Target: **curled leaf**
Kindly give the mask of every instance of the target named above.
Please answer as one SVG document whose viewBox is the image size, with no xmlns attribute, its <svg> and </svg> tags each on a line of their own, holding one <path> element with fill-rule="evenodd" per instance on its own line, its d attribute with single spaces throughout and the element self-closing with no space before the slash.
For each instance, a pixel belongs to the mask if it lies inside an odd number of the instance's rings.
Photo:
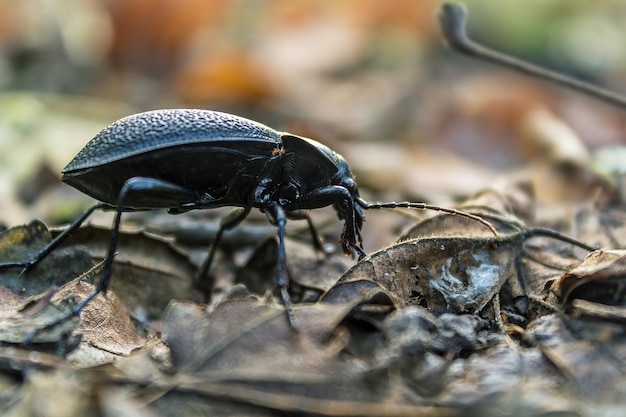
<svg viewBox="0 0 626 417">
<path fill-rule="evenodd" d="M 624 287 L 626 274 L 626 250 L 597 250 L 586 257 L 584 261 L 564 274 L 552 284 L 551 291 L 561 299 L 565 301 L 573 297 L 594 300 L 601 300 L 609 304 L 613 304 L 623 301 L 623 294 L 620 289 Z M 582 286 L 586 287 L 583 292 Z"/>
</svg>

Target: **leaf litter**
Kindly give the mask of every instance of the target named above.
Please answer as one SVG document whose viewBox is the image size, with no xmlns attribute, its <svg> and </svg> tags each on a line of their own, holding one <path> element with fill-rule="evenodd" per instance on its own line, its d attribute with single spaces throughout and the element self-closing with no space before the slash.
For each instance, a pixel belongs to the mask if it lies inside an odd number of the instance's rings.
<svg viewBox="0 0 626 417">
<path fill-rule="evenodd" d="M 302 331 L 294 334 L 274 293 L 276 243 L 273 228 L 243 225 L 217 254 L 217 296 L 207 305 L 194 276 L 212 232 L 204 220 L 186 225 L 179 217 L 166 227 L 142 227 L 123 230 L 110 291 L 96 298 L 77 318 L 38 332 L 92 292 L 109 236 L 109 227 L 85 226 L 33 270 L 20 276 L 20 268 L 0 268 L 0 410 L 7 416 L 41 415 L 85 416 L 264 415 L 391 416 L 518 415 L 545 416 L 618 415 L 623 411 L 626 373 L 623 327 L 626 314 L 623 228 L 626 224 L 620 185 L 590 171 L 585 150 L 555 115 L 535 105 L 514 116 L 535 148 L 550 149 L 524 171 L 501 179 L 458 207 L 488 219 L 500 233 L 494 237 L 484 226 L 463 218 L 441 214 L 416 220 L 410 212 L 395 224 L 406 226 L 403 232 L 384 224 L 393 241 L 356 264 L 349 259 L 319 254 L 303 239 L 289 238 L 287 244 L 291 289 Z M 29 259 L 52 238 L 44 224 L 37 221 L 0 233 L 0 259 L 5 262 Z M 426 180 L 439 193 L 442 187 L 424 176 L 424 168 L 443 164 L 428 151 L 429 164 L 386 143 L 374 150 L 406 154 L 412 174 L 393 172 L 403 191 L 422 192 Z M 387 190 L 390 183 L 375 165 L 355 168 L 371 189 Z M 493 179 L 491 170 L 474 170 L 476 182 L 452 174 L 454 195 Z M 355 164 L 368 159 L 354 156 L 373 147 L 354 143 L 349 152 Z M 548 229 L 571 235 L 590 246 L 573 245 Z M 481 89 L 504 90 L 491 79 Z M 386 238 L 373 236 L 374 243 Z"/>
<path fill-rule="evenodd" d="M 443 214 L 421 220 L 404 232 L 396 243 L 370 255 L 341 274 L 336 272 L 335 284 L 320 284 L 306 278 L 295 286 L 315 288 L 318 299 L 295 304 L 302 331 L 293 333 L 272 290 L 272 239 L 261 245 L 242 268 L 255 270 L 270 283 L 255 294 L 242 284 L 233 283 L 231 294 L 218 304 L 209 306 L 193 300 L 193 268 L 174 270 L 186 253 L 171 240 L 125 231 L 123 238 L 135 243 L 122 248 L 136 252 L 116 257 L 116 282 L 145 270 L 160 271 L 135 285 L 115 287 L 87 306 L 78 320 L 66 322 L 51 336 L 36 335 L 27 347 L 51 355 L 30 359 L 23 345 L 35 330 L 93 291 L 93 282 L 107 237 L 104 230 L 87 226 L 55 255 L 45 259 L 33 272 L 20 277 L 18 269 L 6 269 L 0 274 L 5 308 L 0 321 L 3 348 L 0 363 L 11 364 L 11 373 L 22 373 L 33 367 L 49 374 L 42 380 L 13 384 L 19 409 L 43 387 L 36 386 L 51 377 L 64 391 L 79 379 L 82 391 L 103 399 L 113 392 L 150 415 L 238 414 L 271 415 L 275 412 L 332 415 L 455 415 L 470 410 L 496 416 L 505 407 L 532 415 L 555 411 L 575 413 L 585 405 L 577 395 L 597 396 L 600 389 L 594 385 L 599 377 L 585 363 L 607 372 L 597 402 L 611 404 L 622 390 L 623 357 L 619 314 L 591 313 L 576 306 L 577 300 L 592 303 L 596 308 L 623 305 L 623 264 L 624 254 L 619 250 L 592 251 L 585 258 L 570 243 L 529 245 L 536 236 L 515 213 L 532 218 L 532 198 L 524 184 L 516 183 L 507 194 L 491 189 L 462 204 L 461 208 L 483 216 L 499 230 L 496 237 L 483 226 L 464 218 Z M 0 236 L 2 259 L 28 259 L 51 238 L 42 222 L 29 225 L 8 230 Z M 146 286 L 165 278 L 163 274 L 184 276 L 190 293 L 172 293 L 160 315 L 138 318 L 132 307 Z M 309 248 L 308 269 L 330 275 L 326 259 Z M 73 405 L 69 415 L 79 415 L 87 409 L 103 414 L 108 406 L 101 402 Z M 24 293 L 30 280 L 47 280 L 48 284 L 40 294 Z M 77 274 L 65 265 L 80 258 L 89 274 Z M 139 260 L 151 250 L 158 254 L 154 260 Z M 122 290 L 125 304 L 115 296 Z M 39 321 L 24 326 L 24 319 Z"/>
</svg>

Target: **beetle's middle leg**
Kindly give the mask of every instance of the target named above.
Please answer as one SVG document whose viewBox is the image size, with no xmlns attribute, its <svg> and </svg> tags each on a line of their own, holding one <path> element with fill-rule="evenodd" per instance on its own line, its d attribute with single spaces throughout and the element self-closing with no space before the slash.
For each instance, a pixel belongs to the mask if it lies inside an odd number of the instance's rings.
<svg viewBox="0 0 626 417">
<path fill-rule="evenodd" d="M 299 326 L 293 307 L 292 301 L 288 291 L 289 281 L 287 269 L 285 244 L 285 240 L 287 216 L 285 209 L 277 202 L 270 202 L 267 207 L 268 212 L 271 216 L 278 228 L 278 237 L 277 276 L 277 285 L 288 316 L 289 322 L 292 328 L 298 332 Z"/>
<path fill-rule="evenodd" d="M 204 294 L 208 303 L 211 298 L 211 291 L 214 285 L 214 279 L 209 277 L 208 272 L 213 261 L 215 253 L 224 231 L 232 229 L 238 225 L 247 217 L 251 210 L 251 207 L 236 207 L 221 219 L 219 228 L 211 244 L 209 252 L 206 258 L 196 276 L 196 287 L 200 289 Z"/>
</svg>

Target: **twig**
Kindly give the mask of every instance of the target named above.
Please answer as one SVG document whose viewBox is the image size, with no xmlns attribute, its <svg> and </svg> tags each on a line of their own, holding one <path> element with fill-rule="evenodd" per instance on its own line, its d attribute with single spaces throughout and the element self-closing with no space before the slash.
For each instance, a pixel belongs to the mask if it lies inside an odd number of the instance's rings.
<svg viewBox="0 0 626 417">
<path fill-rule="evenodd" d="M 502 65 L 525 74 L 547 80 L 586 94 L 626 110 L 626 97 L 575 79 L 560 73 L 554 72 L 504 54 L 483 46 L 470 39 L 466 32 L 466 10 L 461 4 L 443 3 L 439 13 L 439 19 L 443 34 L 451 47 L 461 53 L 494 63 Z"/>
</svg>

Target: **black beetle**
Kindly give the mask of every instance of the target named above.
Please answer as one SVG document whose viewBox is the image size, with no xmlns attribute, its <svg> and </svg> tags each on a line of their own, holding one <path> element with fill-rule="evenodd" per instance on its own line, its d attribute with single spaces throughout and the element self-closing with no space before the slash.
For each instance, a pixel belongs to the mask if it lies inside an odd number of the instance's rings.
<svg viewBox="0 0 626 417">
<path fill-rule="evenodd" d="M 100 292 L 106 292 L 118 239 L 121 212 L 135 210 L 167 209 L 174 214 L 191 210 L 231 206 L 239 207 L 222 222 L 200 274 L 205 275 L 223 231 L 239 224 L 254 207 L 263 211 L 278 228 L 277 283 L 292 326 L 298 328 L 289 294 L 284 241 L 287 218 L 305 218 L 316 236 L 309 217 L 300 211 L 333 205 L 344 225 L 340 243 L 345 254 L 363 256 L 361 230 L 364 219 L 362 209 L 383 208 L 407 208 L 432 209 L 468 217 L 481 222 L 497 234 L 494 228 L 480 217 L 460 211 L 421 203 L 368 203 L 360 197 L 354 176 L 344 158 L 326 146 L 313 140 L 274 130 L 264 125 L 241 117 L 214 111 L 190 109 L 171 109 L 145 112 L 121 119 L 108 126 L 89 142 L 63 170 L 63 181 L 100 201 L 81 216 L 32 260 L 0 266 L 23 266 L 25 271 L 34 266 L 85 220 L 96 209 L 116 209 L 116 215 L 104 268 L 95 293 L 76 306 L 67 317 L 75 315 Z"/>
</svg>

